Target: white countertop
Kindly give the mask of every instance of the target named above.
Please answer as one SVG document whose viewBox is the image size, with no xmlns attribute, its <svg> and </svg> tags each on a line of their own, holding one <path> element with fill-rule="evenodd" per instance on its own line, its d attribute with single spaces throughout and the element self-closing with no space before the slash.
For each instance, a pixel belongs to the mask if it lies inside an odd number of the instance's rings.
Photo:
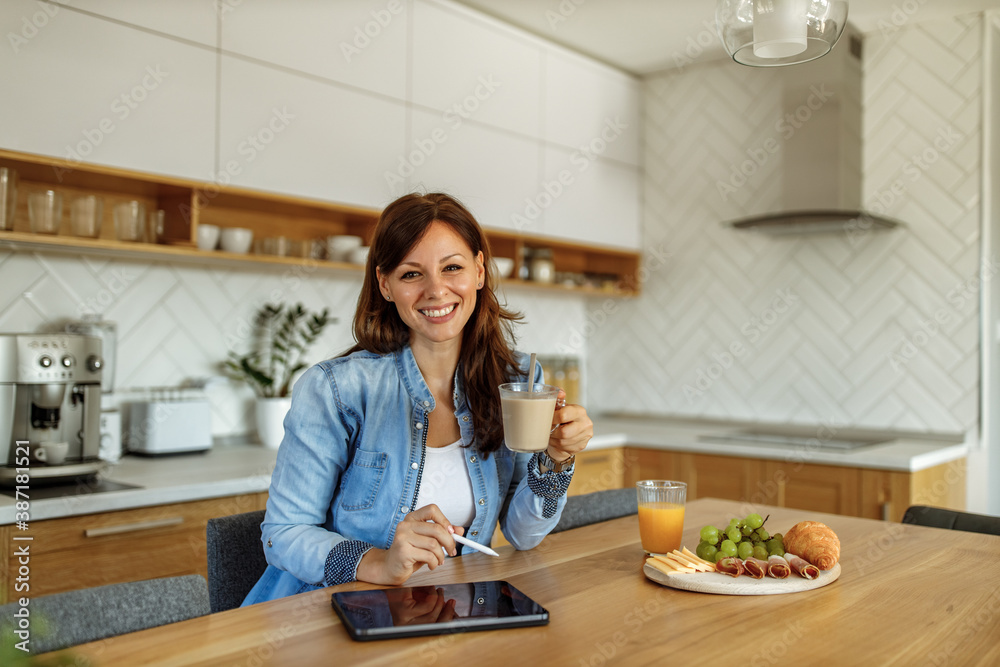
<svg viewBox="0 0 1000 667">
<path fill-rule="evenodd" d="M 268 489 L 277 451 L 258 445 L 217 445 L 207 452 L 163 457 L 124 456 L 119 463 L 109 467 L 104 479 L 140 488 L 94 493 L 81 485 L 74 496 L 32 500 L 29 484 L 30 520 L 34 521 L 260 492 Z M 956 434 L 939 436 L 879 434 L 886 442 L 850 452 L 823 450 L 821 433 L 814 438 L 815 446 L 785 447 L 754 444 L 716 443 L 699 440 L 702 436 L 737 432 L 747 426 L 740 424 L 632 416 L 595 418 L 595 435 L 587 447 L 592 450 L 624 446 L 686 452 L 911 472 L 959 459 L 967 455 L 967 447 Z M 0 526 L 15 522 L 15 498 L 0 494 Z M 844 429 L 830 437 L 843 437 L 852 433 Z"/>
<path fill-rule="evenodd" d="M 597 449 L 627 444 L 632 447 L 717 455 L 908 472 L 914 472 L 962 458 L 967 456 L 968 448 L 961 435 L 953 434 L 932 435 L 842 428 L 790 429 L 779 426 L 768 428 L 758 425 L 634 416 L 595 418 L 595 437 L 587 449 Z M 798 446 L 727 442 L 723 443 L 704 441 L 704 437 L 739 433 L 748 429 L 781 432 L 785 430 L 805 438 L 807 444 Z M 826 445 L 837 439 L 862 437 L 882 442 L 850 451 L 829 450 Z"/>
</svg>

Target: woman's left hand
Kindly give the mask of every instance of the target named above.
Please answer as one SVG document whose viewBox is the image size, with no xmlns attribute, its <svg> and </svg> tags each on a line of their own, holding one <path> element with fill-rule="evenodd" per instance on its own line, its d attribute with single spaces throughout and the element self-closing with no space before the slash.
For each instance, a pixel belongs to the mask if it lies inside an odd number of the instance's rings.
<svg viewBox="0 0 1000 667">
<path fill-rule="evenodd" d="M 557 407 L 554 413 L 552 424 L 553 428 L 548 442 L 547 453 L 555 461 L 563 461 L 583 450 L 593 435 L 593 424 L 586 411 L 582 406 L 573 404 L 565 404 L 565 393 L 561 388 L 557 397 Z"/>
</svg>

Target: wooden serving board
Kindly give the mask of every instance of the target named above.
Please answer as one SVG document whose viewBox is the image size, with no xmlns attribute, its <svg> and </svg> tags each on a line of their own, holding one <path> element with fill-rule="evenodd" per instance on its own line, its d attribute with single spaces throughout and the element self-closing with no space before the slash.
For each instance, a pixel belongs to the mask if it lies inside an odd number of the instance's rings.
<svg viewBox="0 0 1000 667">
<path fill-rule="evenodd" d="M 777 579 L 769 577 L 758 579 L 745 575 L 736 578 L 716 572 L 704 572 L 667 575 L 644 563 L 643 572 L 647 578 L 662 585 L 677 589 L 705 593 L 729 595 L 768 595 L 794 593 L 811 590 L 825 586 L 837 580 L 842 572 L 839 562 L 830 570 L 821 572 L 816 579 L 811 580 L 800 577 L 793 572 L 785 579 Z"/>
</svg>

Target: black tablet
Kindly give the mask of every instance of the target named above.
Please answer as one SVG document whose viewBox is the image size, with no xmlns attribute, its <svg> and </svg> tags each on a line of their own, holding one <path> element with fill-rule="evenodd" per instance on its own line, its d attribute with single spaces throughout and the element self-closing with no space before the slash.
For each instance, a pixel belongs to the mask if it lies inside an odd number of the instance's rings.
<svg viewBox="0 0 1000 667">
<path fill-rule="evenodd" d="M 382 590 L 337 592 L 332 594 L 332 604 L 352 639 L 360 641 L 506 628 L 545 625 L 549 619 L 547 610 L 506 581 L 485 581 L 471 583 L 392 588 Z"/>
</svg>

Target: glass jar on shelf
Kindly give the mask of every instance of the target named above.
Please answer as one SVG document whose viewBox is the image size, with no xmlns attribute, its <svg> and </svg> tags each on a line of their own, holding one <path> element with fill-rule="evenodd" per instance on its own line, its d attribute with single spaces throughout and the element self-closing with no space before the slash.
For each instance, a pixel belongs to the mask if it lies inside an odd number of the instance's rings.
<svg viewBox="0 0 1000 667">
<path fill-rule="evenodd" d="M 535 282 L 544 283 L 553 283 L 555 280 L 555 267 L 553 262 L 551 249 L 545 248 L 532 249 L 530 264 L 530 279 Z"/>
</svg>

